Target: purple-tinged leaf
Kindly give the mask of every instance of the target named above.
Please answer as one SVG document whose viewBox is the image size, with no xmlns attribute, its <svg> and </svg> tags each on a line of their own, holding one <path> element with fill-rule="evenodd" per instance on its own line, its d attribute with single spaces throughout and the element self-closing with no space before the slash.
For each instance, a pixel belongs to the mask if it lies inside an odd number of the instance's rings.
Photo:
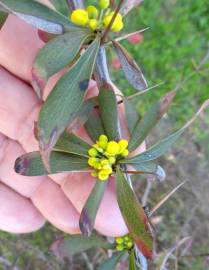
<svg viewBox="0 0 209 270">
<path fill-rule="evenodd" d="M 7 18 L 8 14 L 2 11 L 0 11 L 0 29 L 1 29 L 5 22 Z"/>
<path fill-rule="evenodd" d="M 73 60 L 79 52 L 84 42 L 88 36 L 86 29 L 78 31 L 74 30 L 57 37 L 48 42 L 44 47 L 40 49 L 32 68 L 32 84 L 38 95 L 41 99 L 43 90 L 49 78 L 56 73 L 72 62 Z"/>
<path fill-rule="evenodd" d="M 169 149 L 178 139 L 185 131 L 196 119 L 204 110 L 205 108 L 209 106 L 209 99 L 202 104 L 202 105 L 198 111 L 183 127 L 167 137 L 161 140 L 161 141 L 154 145 L 146 151 L 142 153 L 131 158 L 125 159 L 120 161 L 120 163 L 131 164 L 140 164 L 141 162 L 145 162 L 154 160 L 166 153 Z"/>
<path fill-rule="evenodd" d="M 167 93 L 162 99 L 153 104 L 150 108 L 145 114 L 143 118 L 138 121 L 131 135 L 128 148 L 131 151 L 135 150 L 138 146 L 140 146 L 142 142 L 146 139 L 147 136 L 153 128 L 163 116 L 168 109 L 168 108 L 176 94 L 176 92 L 174 91 L 170 91 L 172 92 Z"/>
<path fill-rule="evenodd" d="M 96 141 L 99 137 L 101 134 L 105 134 L 104 127 L 101 118 L 99 114 L 98 109 L 95 108 L 91 113 L 86 123 L 85 124 L 85 128 L 88 134 L 93 141 L 96 142 Z"/>
<path fill-rule="evenodd" d="M 89 249 L 96 248 L 96 249 L 100 248 L 109 249 L 113 249 L 114 245 L 109 243 L 102 237 L 98 235 L 93 235 L 89 237 L 84 236 L 79 234 L 80 235 L 70 235 L 64 238 L 59 239 L 55 242 L 54 242 L 50 248 L 50 252 L 51 252 L 55 255 L 60 258 L 65 258 L 70 257 L 76 254 L 76 253 L 80 253 L 85 251 Z"/>
<path fill-rule="evenodd" d="M 56 143 L 60 135 L 62 134 L 66 127 L 70 125 L 75 118 L 83 103 L 84 98 L 87 90 L 94 66 L 95 60 L 98 50 L 100 43 L 100 39 L 98 36 L 95 40 L 82 55 L 78 61 L 57 83 L 54 88 L 49 95 L 41 110 L 39 117 L 38 126 L 38 131 L 39 145 L 42 156 L 45 166 L 49 169 L 48 163 L 49 159 L 50 153 L 52 149 Z"/>
<path fill-rule="evenodd" d="M 112 88 L 108 84 L 107 88 L 104 88 L 100 89 L 98 98 L 99 104 L 99 110 L 104 128 L 105 129 L 105 133 L 108 137 L 109 140 L 118 140 L 119 138 L 119 124 L 118 111 L 118 107 L 116 97 L 114 92 Z"/>
<path fill-rule="evenodd" d="M 123 6 L 122 5 L 121 14 L 124 16 L 130 11 L 134 8 L 135 8 L 140 5 L 143 1 L 144 0 L 126 0 Z"/>
<path fill-rule="evenodd" d="M 73 171 L 73 172 L 80 171 L 88 171 L 89 167 L 87 162 L 87 158 L 71 154 L 69 154 L 58 152 L 53 151 L 51 155 L 50 163 L 51 173 L 55 173 Z M 18 158 L 15 163 L 15 167 L 14 168 L 16 173 L 27 176 L 32 176 L 47 175 L 49 174 L 44 165 L 41 156 L 39 152 L 32 152 L 23 155 Z"/>
<path fill-rule="evenodd" d="M 67 0 L 49 0 L 58 12 L 62 13 L 64 16 L 69 17 L 70 12 L 67 2 Z"/>
<path fill-rule="evenodd" d="M 111 270 L 109 269 L 113 270 L 115 269 L 117 265 L 120 261 L 124 255 L 125 253 L 126 252 L 123 251 L 113 254 L 111 258 L 109 258 L 102 263 L 98 268 L 98 270 Z"/>
<path fill-rule="evenodd" d="M 137 198 L 135 194 L 129 185 L 124 175 L 118 166 L 116 170 L 117 174 L 117 198 L 120 209 L 126 224 L 129 230 L 129 232 L 137 246 L 146 258 L 152 258 L 153 248 L 153 237 L 151 233 L 150 226 L 148 219 L 143 209 L 139 203 Z"/>
<path fill-rule="evenodd" d="M 140 68 L 139 67 L 123 46 L 121 45 L 117 42 L 113 40 L 112 42 L 118 56 L 123 70 L 126 78 L 129 82 L 135 89 L 140 91 L 146 89 L 148 85 L 147 84 L 146 80 Z"/>
<path fill-rule="evenodd" d="M 101 203 L 107 185 L 107 181 L 101 181 L 97 180 L 94 187 L 89 196 L 82 210 L 80 217 L 79 223 L 80 229 L 83 234 L 87 236 L 90 236 L 94 228 L 95 221 L 97 213 Z"/>
<path fill-rule="evenodd" d="M 2 8 L 8 12 L 13 14 L 19 17 L 28 23 L 42 30 L 47 32 L 56 34 L 60 34 L 73 29 L 78 29 L 78 27 L 74 26 L 70 21 L 70 20 L 61 14 L 36 1 L 32 0 L 28 1 L 29 0 L 0 0 L 0 8 Z"/>
<path fill-rule="evenodd" d="M 134 105 L 131 101 L 126 98 L 123 99 L 125 107 L 125 112 L 126 120 L 128 128 L 130 134 L 132 134 L 133 131 L 136 126 L 137 123 L 140 119 L 139 113 L 138 112 Z"/>
<path fill-rule="evenodd" d="M 144 162 L 137 164 L 133 164 L 133 166 L 136 170 L 141 172 L 143 174 L 149 174 L 153 176 L 159 181 L 161 182 L 165 180 L 166 176 L 166 174 L 163 168 L 160 166 L 154 163 L 155 162 L 147 161 L 149 162 Z"/>
</svg>

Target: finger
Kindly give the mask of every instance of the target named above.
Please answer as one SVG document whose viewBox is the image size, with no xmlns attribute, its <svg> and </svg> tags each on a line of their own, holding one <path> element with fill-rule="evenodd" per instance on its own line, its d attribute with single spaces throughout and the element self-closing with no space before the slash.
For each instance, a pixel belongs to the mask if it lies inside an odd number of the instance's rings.
<svg viewBox="0 0 209 270">
<path fill-rule="evenodd" d="M 59 229 L 72 234 L 79 233 L 79 215 L 72 204 L 67 198 L 59 186 L 50 180 L 47 180 L 42 183 L 34 194 L 31 198 L 34 204 L 39 210 L 43 215 L 50 222 Z"/>
<path fill-rule="evenodd" d="M 30 197 L 41 183 L 41 182 L 45 180 L 46 177 L 30 177 L 22 176 L 14 172 L 14 164 L 17 157 L 20 156 L 25 153 L 21 146 L 15 141 L 12 140 L 6 137 L 0 133 L 0 181 L 14 190 L 23 196 L 28 197 Z"/>
<path fill-rule="evenodd" d="M 44 224 L 45 220 L 38 210 L 33 206 L 30 200 L 23 197 L 14 191 L 4 185 L 0 183 L 0 230 L 1 230 L 13 233 L 28 233 L 40 229 Z"/>
<path fill-rule="evenodd" d="M 105 194 L 101 203 L 101 205 L 97 214 L 95 225 L 96 230 L 105 235 L 115 237 L 113 236 L 123 235 L 127 233 L 127 228 L 121 215 L 116 198 L 115 191 L 115 182 L 112 177 L 109 181 Z M 80 214 L 86 201 L 94 185 L 96 180 L 93 179 L 89 174 L 85 173 L 81 173 L 79 174 L 71 174 L 71 176 L 66 178 L 62 185 L 62 189 L 66 195 L 75 207 Z"/>
<path fill-rule="evenodd" d="M 38 51 L 44 44 L 39 38 L 37 33 L 37 29 L 15 16 L 9 15 L 5 23 L 0 32 L 0 65 L 1 65 L 15 75 L 26 81 L 31 82 L 31 68 L 36 55 Z"/>
</svg>

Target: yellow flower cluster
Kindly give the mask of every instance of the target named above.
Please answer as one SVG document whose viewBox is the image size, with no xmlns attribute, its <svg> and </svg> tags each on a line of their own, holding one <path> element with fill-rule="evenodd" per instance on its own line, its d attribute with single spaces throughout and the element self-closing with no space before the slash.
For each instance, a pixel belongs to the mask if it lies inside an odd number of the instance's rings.
<svg viewBox="0 0 209 270">
<path fill-rule="evenodd" d="M 127 150 L 128 145 L 128 141 L 123 139 L 118 142 L 114 141 L 108 141 L 108 139 L 106 135 L 102 134 L 101 136 L 100 134 L 98 141 L 93 146 L 93 147 L 88 150 L 89 159 L 88 160 L 88 165 L 95 169 L 94 170 L 91 175 L 98 178 L 99 180 L 103 181 L 107 180 L 112 173 L 113 171 L 113 167 L 117 160 L 117 158 L 126 157 L 129 153 L 128 148 Z"/>
<path fill-rule="evenodd" d="M 132 238 L 128 235 L 126 235 L 122 237 L 117 237 L 115 238 L 116 248 L 118 251 L 127 250 L 133 249 L 132 248 L 134 244 Z"/>
<path fill-rule="evenodd" d="M 114 11 L 113 11 L 109 8 L 110 2 L 109 0 L 100 0 L 99 3 L 100 10 L 95 7 L 95 6 L 91 5 L 89 6 L 85 9 L 77 9 L 72 12 L 70 18 L 73 23 L 80 26 L 89 27 L 93 30 L 105 28 L 109 25 L 111 21 L 114 14 Z M 118 32 L 124 27 L 122 15 L 118 13 L 112 25 L 111 30 L 113 32 Z"/>
</svg>

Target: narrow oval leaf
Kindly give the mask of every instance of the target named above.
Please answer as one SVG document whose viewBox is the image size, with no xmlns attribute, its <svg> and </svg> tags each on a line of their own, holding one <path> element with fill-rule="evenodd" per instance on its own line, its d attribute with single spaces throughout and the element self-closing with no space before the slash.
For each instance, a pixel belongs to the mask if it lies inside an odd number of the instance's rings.
<svg viewBox="0 0 209 270">
<path fill-rule="evenodd" d="M 7 18 L 8 15 L 9 14 L 2 11 L 0 11 L 0 29 L 1 29 L 5 22 Z"/>
<path fill-rule="evenodd" d="M 80 228 L 81 232 L 85 235 L 90 236 L 94 228 L 95 221 L 97 213 L 101 203 L 107 185 L 107 181 L 101 181 L 97 180 L 95 185 L 89 196 L 81 213 L 79 223 Z"/>
<path fill-rule="evenodd" d="M 125 49 L 124 47 L 117 42 L 116 41 L 112 41 L 113 45 L 120 60 L 122 68 L 124 72 L 126 78 L 129 82 L 136 90 L 141 90 L 139 91 L 146 89 L 148 86 L 145 78 L 142 72 L 139 67 L 133 59 Z"/>
<path fill-rule="evenodd" d="M 139 114 L 134 105 L 131 101 L 126 98 L 124 98 L 125 112 L 127 125 L 128 127 L 129 132 L 131 135 L 133 131 L 136 126 L 137 122 L 141 119 L 140 118 Z"/>
<path fill-rule="evenodd" d="M 84 236 L 79 234 L 80 235 L 70 235 L 64 238 L 60 239 L 53 243 L 51 247 L 50 246 L 50 251 L 57 256 L 61 258 L 70 257 L 76 254 L 77 253 L 83 252 L 89 249 L 94 248 L 98 248 L 111 249 L 113 248 L 113 244 L 108 243 L 104 238 L 98 235 L 93 235 L 89 237 Z"/>
<path fill-rule="evenodd" d="M 89 118 L 85 124 L 85 128 L 88 134 L 93 141 L 96 142 L 96 141 L 99 137 L 101 134 L 105 134 L 105 133 L 102 121 L 100 117 L 99 113 L 97 109 L 94 109 L 90 115 Z"/>
<path fill-rule="evenodd" d="M 160 166 L 154 163 L 154 162 L 149 161 L 147 162 L 142 162 L 138 164 L 133 164 L 133 166 L 136 170 L 141 172 L 145 174 L 150 174 L 154 176 L 157 180 L 161 182 L 165 180 L 166 176 L 166 174 L 163 168 Z"/>
<path fill-rule="evenodd" d="M 177 140 L 184 132 L 195 120 L 202 112 L 205 108 L 209 106 L 209 100 L 206 100 L 192 119 L 191 119 L 180 129 L 175 132 L 169 136 L 165 138 L 150 148 L 146 151 L 129 159 L 121 160 L 120 163 L 133 164 L 139 164 L 142 162 L 151 161 L 156 159 L 165 153 Z"/>
<path fill-rule="evenodd" d="M 98 268 L 98 270 L 113 270 L 115 269 L 117 265 L 120 261 L 125 253 L 126 252 L 119 252 L 113 255 L 112 256 L 112 257 L 104 261 Z"/>
<path fill-rule="evenodd" d="M 50 0 L 50 1 L 58 12 L 62 13 L 64 16 L 68 17 L 70 13 L 69 6 L 68 8 L 67 0 Z"/>
<path fill-rule="evenodd" d="M 110 86 L 108 87 L 107 85 L 107 88 L 100 89 L 98 98 L 99 104 L 99 110 L 104 128 L 105 129 L 105 133 L 108 137 L 109 140 L 118 140 L 119 138 L 119 124 L 118 111 L 118 107 L 116 97 L 114 92 Z"/>
<path fill-rule="evenodd" d="M 80 171 L 87 171 L 89 168 L 87 161 L 88 159 L 83 157 L 71 154 L 62 153 L 58 152 L 52 152 L 50 162 L 51 174 L 55 173 L 73 171 L 73 172 Z M 49 174 L 44 165 L 41 156 L 39 152 L 32 152 L 23 155 L 16 160 L 15 165 L 15 172 L 26 176 L 32 176 L 47 175 Z"/>
<path fill-rule="evenodd" d="M 117 172 L 117 198 L 120 209 L 127 226 L 129 230 L 130 235 L 133 237 L 134 241 L 140 250 L 146 258 L 152 258 L 153 246 L 153 238 L 151 233 L 148 219 L 143 209 L 139 203 L 136 196 L 131 188 L 127 182 L 126 178 L 118 166 L 116 170 Z"/>
<path fill-rule="evenodd" d="M 41 48 L 37 56 L 33 65 L 32 72 L 32 84 L 37 93 L 40 99 L 42 96 L 42 92 L 49 78 L 69 64 L 75 58 L 79 51 L 82 45 L 87 38 L 88 34 L 86 30 L 75 31 L 75 30 L 62 35 L 57 37 L 48 42 L 43 48 Z"/>
<path fill-rule="evenodd" d="M 167 110 L 174 97 L 177 93 L 174 91 L 170 91 L 172 92 L 167 93 L 161 100 L 153 104 L 144 116 L 136 125 L 131 136 L 128 147 L 130 151 L 134 150 L 145 140 L 147 136 L 153 128 L 163 116 Z"/>
<path fill-rule="evenodd" d="M 61 14 L 36 1 L 30 0 L 31 1 L 25 0 L 0 0 L 0 8 L 2 8 L 10 13 L 12 13 L 17 16 L 19 17 L 28 23 L 40 29 L 50 33 L 59 34 L 63 33 L 69 30 L 77 28 L 77 27 L 72 24 L 69 19 L 65 17 Z"/>
<path fill-rule="evenodd" d="M 56 143 L 59 137 L 63 132 L 66 127 L 75 119 L 76 115 L 81 107 L 84 98 L 88 87 L 89 81 L 91 77 L 94 66 L 95 60 L 99 46 L 100 42 L 100 38 L 97 37 L 93 43 L 89 47 L 82 55 L 76 64 L 72 67 L 70 71 L 65 74 L 57 83 L 52 91 L 49 95 L 45 103 L 42 108 L 39 116 L 38 127 L 38 131 L 39 145 L 43 160 L 45 165 L 48 166 L 48 162 L 50 153 L 53 147 Z"/>
<path fill-rule="evenodd" d="M 88 150 L 89 150 L 91 146 L 87 144 L 87 143 L 77 136 L 73 134 L 69 134 L 69 133 L 65 131 L 60 137 L 55 146 L 53 149 L 55 151 L 69 153 L 74 154 L 88 158 Z"/>
</svg>

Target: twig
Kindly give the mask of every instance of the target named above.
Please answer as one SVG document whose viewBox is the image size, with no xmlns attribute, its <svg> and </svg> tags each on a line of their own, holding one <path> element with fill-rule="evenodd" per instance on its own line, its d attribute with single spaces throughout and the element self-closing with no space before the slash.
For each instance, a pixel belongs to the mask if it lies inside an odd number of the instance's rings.
<svg viewBox="0 0 209 270">
<path fill-rule="evenodd" d="M 86 256 L 86 252 L 85 254 L 83 251 L 82 256 L 84 259 L 86 263 L 89 270 L 94 270 L 94 268 L 87 255 Z"/>
<path fill-rule="evenodd" d="M 152 182 L 148 180 L 147 179 L 147 183 L 142 199 L 142 205 L 145 206 L 147 205 L 148 198 L 151 191 L 152 186 Z"/>
<path fill-rule="evenodd" d="M 118 13 L 119 12 L 124 0 L 120 0 L 120 1 L 116 8 L 113 16 L 109 24 L 105 30 L 102 37 L 101 42 L 102 45 L 104 43 L 109 32 L 115 20 Z"/>
</svg>

